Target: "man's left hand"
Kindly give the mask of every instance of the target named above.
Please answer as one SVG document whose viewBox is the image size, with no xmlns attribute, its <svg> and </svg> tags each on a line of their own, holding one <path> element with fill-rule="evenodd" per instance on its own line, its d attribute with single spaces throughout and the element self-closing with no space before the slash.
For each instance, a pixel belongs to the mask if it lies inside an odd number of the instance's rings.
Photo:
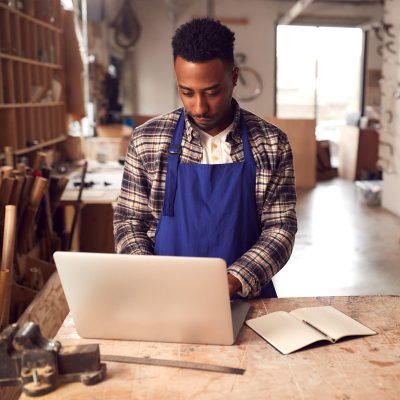
<svg viewBox="0 0 400 400">
<path fill-rule="evenodd" d="M 241 289 L 241 283 L 237 278 L 232 275 L 228 273 L 228 282 L 229 292 L 230 296 L 232 296 L 238 291 Z"/>
</svg>

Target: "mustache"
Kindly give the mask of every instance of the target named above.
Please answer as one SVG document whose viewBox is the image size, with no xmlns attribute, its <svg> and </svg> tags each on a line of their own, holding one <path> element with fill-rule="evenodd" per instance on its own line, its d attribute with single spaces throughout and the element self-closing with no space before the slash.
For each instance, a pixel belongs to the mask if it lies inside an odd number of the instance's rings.
<svg viewBox="0 0 400 400">
<path fill-rule="evenodd" d="M 209 118 L 209 114 L 206 113 L 202 114 L 193 114 L 189 113 L 189 116 L 192 118 Z"/>
</svg>

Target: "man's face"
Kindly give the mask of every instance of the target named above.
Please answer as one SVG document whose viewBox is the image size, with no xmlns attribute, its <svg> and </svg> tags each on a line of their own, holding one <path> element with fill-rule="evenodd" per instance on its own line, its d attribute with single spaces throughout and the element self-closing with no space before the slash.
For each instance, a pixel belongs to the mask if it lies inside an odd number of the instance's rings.
<svg viewBox="0 0 400 400">
<path fill-rule="evenodd" d="M 190 62 L 178 56 L 175 61 L 175 69 L 177 82 L 179 93 L 187 114 L 191 117 L 192 121 L 202 130 L 212 135 L 216 135 L 228 126 L 232 121 L 232 115 L 231 102 L 233 89 L 236 84 L 238 72 L 236 68 L 231 69 L 220 59 L 214 59 L 210 61 L 199 63 Z"/>
</svg>

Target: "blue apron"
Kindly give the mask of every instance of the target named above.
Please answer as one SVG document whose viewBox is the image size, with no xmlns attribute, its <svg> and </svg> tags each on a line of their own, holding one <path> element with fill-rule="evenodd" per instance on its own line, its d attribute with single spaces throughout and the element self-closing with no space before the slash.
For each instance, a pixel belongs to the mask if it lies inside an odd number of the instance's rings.
<svg viewBox="0 0 400 400">
<path fill-rule="evenodd" d="M 260 234 L 260 229 L 258 223 L 255 195 L 256 175 L 256 165 L 253 157 L 248 139 L 248 131 L 243 116 L 240 117 L 240 125 L 245 161 L 225 164 L 183 164 L 179 162 L 180 152 L 185 123 L 184 111 L 182 111 L 175 129 L 169 149 L 163 210 L 156 232 L 155 241 L 155 255 L 166 255 L 204 257 L 219 257 L 225 260 L 227 265 L 231 265 L 255 244 Z M 261 292 L 261 297 L 277 297 L 272 282 Z"/>
</svg>

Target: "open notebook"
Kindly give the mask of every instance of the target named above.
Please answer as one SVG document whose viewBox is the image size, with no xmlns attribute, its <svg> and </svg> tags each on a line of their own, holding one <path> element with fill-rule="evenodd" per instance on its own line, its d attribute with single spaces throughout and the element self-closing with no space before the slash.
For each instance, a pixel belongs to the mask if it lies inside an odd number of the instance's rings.
<svg viewBox="0 0 400 400">
<path fill-rule="evenodd" d="M 376 334 L 377 333 L 336 309 L 330 306 L 323 306 L 321 307 L 309 307 L 297 309 L 289 313 L 282 311 L 275 312 L 253 319 L 247 321 L 246 324 L 273 346 L 284 354 L 288 354 L 318 341 L 328 341 L 333 343 L 342 338 L 348 336 L 363 336 Z"/>
</svg>

